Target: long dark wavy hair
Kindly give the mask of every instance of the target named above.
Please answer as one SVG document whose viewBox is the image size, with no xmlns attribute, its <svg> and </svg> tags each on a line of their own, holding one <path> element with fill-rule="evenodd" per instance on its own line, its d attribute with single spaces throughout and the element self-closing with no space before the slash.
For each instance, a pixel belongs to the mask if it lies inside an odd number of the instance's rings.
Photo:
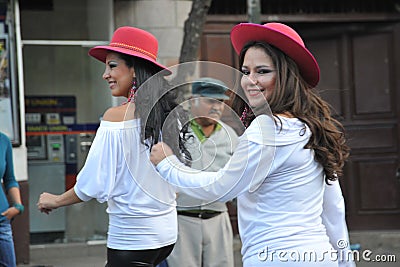
<svg viewBox="0 0 400 267">
<path fill-rule="evenodd" d="M 186 124 L 188 120 L 187 112 L 185 112 L 178 103 L 178 95 L 176 89 L 170 89 L 166 80 L 163 75 L 157 73 L 162 69 L 149 61 L 123 54 L 121 54 L 121 58 L 129 68 L 133 67 L 135 71 L 137 92 L 135 98 L 135 117 L 140 118 L 141 130 L 141 141 L 151 149 L 152 146 L 161 140 L 169 145 L 177 156 L 183 159 L 191 156 L 185 147 L 186 135 L 188 131 Z M 145 82 L 149 81 L 150 77 L 152 82 Z"/>
<path fill-rule="evenodd" d="M 311 88 L 303 79 L 295 62 L 283 52 L 275 47 L 262 42 L 255 41 L 249 43 L 244 46 L 239 56 L 239 69 L 241 69 L 244 61 L 244 57 L 249 48 L 253 47 L 263 49 L 266 54 L 270 56 L 276 69 L 276 82 L 275 87 L 268 99 L 269 105 L 273 115 L 288 113 L 305 123 L 310 129 L 312 134 L 304 149 L 314 149 L 316 161 L 322 165 L 324 170 L 326 183 L 336 180 L 343 175 L 343 169 L 346 159 L 348 158 L 350 149 L 345 142 L 344 128 L 338 120 L 332 117 L 330 107 L 327 102 L 322 99 L 313 88 Z M 244 96 L 243 90 L 240 86 L 238 94 L 232 94 L 231 106 L 240 117 L 245 109 L 251 110 L 248 105 Z M 256 116 L 250 111 L 247 115 L 247 121 L 244 123 L 250 123 Z"/>
</svg>

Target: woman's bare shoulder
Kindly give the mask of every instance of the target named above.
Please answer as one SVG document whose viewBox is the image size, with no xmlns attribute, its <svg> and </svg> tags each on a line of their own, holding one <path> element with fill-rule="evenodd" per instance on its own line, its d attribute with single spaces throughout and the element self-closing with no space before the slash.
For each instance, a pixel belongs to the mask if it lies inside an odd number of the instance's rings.
<svg viewBox="0 0 400 267">
<path fill-rule="evenodd" d="M 103 120 L 113 122 L 119 122 L 134 119 L 134 111 L 133 107 L 130 106 L 132 105 L 122 105 L 120 106 L 112 107 L 107 110 L 104 114 L 103 116 Z"/>
</svg>

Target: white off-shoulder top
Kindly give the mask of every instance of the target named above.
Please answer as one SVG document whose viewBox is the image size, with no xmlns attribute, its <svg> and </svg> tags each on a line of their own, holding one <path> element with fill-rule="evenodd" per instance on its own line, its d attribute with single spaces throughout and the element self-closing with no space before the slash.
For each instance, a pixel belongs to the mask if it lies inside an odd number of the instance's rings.
<svg viewBox="0 0 400 267">
<path fill-rule="evenodd" d="M 175 243 L 177 238 L 177 227 L 175 189 L 161 178 L 149 160 L 149 148 L 140 142 L 140 124 L 138 119 L 118 122 L 101 121 L 84 166 L 78 175 L 76 184 L 74 188 L 75 192 L 80 199 L 84 201 L 95 199 L 100 202 L 108 202 L 107 212 L 109 216 L 109 222 L 107 246 L 113 249 L 131 250 L 152 249 L 157 248 Z"/>
</svg>

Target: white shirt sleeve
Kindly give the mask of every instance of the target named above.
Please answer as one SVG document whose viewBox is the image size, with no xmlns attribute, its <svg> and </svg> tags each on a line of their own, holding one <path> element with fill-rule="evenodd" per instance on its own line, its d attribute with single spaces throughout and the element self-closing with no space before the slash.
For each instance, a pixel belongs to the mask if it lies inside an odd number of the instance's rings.
<svg viewBox="0 0 400 267">
<path fill-rule="evenodd" d="M 107 129 L 100 127 L 97 132 L 89 152 L 85 163 L 83 167 L 80 171 L 77 177 L 77 181 L 74 187 L 75 192 L 80 199 L 84 201 L 87 201 L 93 198 L 102 203 L 108 200 L 114 186 L 120 159 L 123 150 L 119 136 L 119 131 Z"/>
<path fill-rule="evenodd" d="M 247 190 L 254 191 L 264 180 L 267 176 L 269 168 L 265 168 L 263 164 L 260 164 L 263 160 L 268 161 L 268 151 L 259 145 L 251 142 L 244 144 L 244 142 L 240 142 L 238 147 L 230 161 L 225 166 L 225 167 L 217 172 L 202 172 L 188 167 L 181 163 L 176 156 L 171 156 L 165 159 L 157 165 L 157 169 L 161 175 L 169 182 L 177 187 L 179 192 L 182 192 L 196 198 L 211 201 L 222 201 L 224 202 L 236 197 Z"/>
<path fill-rule="evenodd" d="M 250 126 L 239 140 L 239 143 L 233 155 L 224 168 L 216 172 L 203 172 L 187 167 L 174 156 L 168 157 L 159 163 L 156 168 L 163 177 L 169 182 L 180 189 L 177 190 L 196 198 L 211 201 L 228 201 L 247 191 L 252 192 L 256 190 L 263 182 L 268 175 L 272 164 L 275 151 L 274 145 L 269 143 L 268 139 L 272 136 L 270 130 L 274 130 L 274 125 L 272 120 L 266 119 L 268 116 L 260 116 L 261 118 L 254 120 Z"/>
<path fill-rule="evenodd" d="M 339 267 L 351 267 L 356 266 L 352 258 L 349 239 L 348 231 L 345 219 L 345 205 L 344 200 L 340 186 L 338 181 L 330 182 L 330 185 L 325 184 L 325 188 L 323 200 L 323 204 L 322 221 L 326 228 L 329 239 L 333 247 L 338 253 L 339 263 Z"/>
</svg>

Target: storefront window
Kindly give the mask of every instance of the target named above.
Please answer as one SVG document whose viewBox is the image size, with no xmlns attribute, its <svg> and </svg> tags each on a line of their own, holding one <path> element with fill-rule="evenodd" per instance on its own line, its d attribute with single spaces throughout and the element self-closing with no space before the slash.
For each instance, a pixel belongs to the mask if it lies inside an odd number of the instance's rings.
<svg viewBox="0 0 400 267">
<path fill-rule="evenodd" d="M 37 6 L 29 4 L 30 1 L 21 1 L 21 25 L 25 103 L 26 141 L 28 158 L 29 194 L 30 207 L 34 207 L 41 192 L 45 191 L 60 194 L 72 187 L 75 183 L 77 174 L 83 165 L 103 113 L 116 101 L 111 95 L 107 84 L 102 78 L 104 64 L 89 56 L 87 51 L 93 46 L 107 44 L 112 32 L 112 0 L 89 0 L 85 1 L 75 0 L 68 1 L 60 0 L 42 1 L 42 5 Z M 75 205 L 58 209 L 48 216 L 42 214 L 36 209 L 29 209 L 31 244 L 59 242 L 85 242 L 92 239 L 105 238 L 108 220 L 105 210 L 106 205 L 94 201 L 80 205 Z"/>
<path fill-rule="evenodd" d="M 10 138 L 13 145 L 16 146 L 20 145 L 20 125 L 19 118 L 18 95 L 18 90 L 16 70 L 15 47 L 14 30 L 12 18 L 13 18 L 12 13 L 13 13 L 12 6 L 6 3 L 0 3 L 0 122 L 0 131 L 6 134 Z"/>
</svg>

